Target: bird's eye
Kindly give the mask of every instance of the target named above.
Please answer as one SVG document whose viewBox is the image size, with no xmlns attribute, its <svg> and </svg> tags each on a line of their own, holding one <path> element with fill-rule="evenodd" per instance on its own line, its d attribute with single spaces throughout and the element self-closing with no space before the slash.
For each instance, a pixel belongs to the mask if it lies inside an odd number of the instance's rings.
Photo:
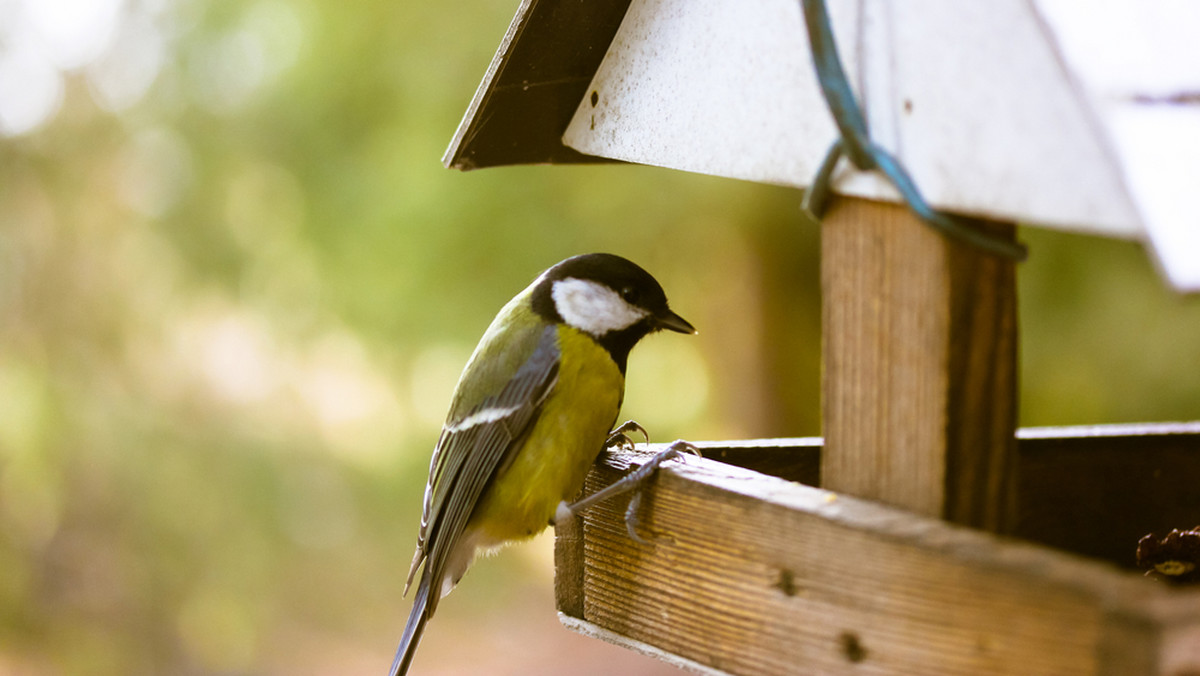
<svg viewBox="0 0 1200 676">
<path fill-rule="evenodd" d="M 639 291 L 634 287 L 629 286 L 621 288 L 620 295 L 623 300 L 632 305 L 636 305 L 639 299 Z"/>
</svg>

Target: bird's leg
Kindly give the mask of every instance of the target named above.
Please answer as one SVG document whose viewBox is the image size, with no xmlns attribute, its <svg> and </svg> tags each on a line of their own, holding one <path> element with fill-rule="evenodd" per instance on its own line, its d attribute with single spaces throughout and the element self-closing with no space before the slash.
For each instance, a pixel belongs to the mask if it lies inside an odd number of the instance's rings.
<svg viewBox="0 0 1200 676">
<path fill-rule="evenodd" d="M 688 453 L 699 456 L 699 450 L 691 443 L 681 440 L 677 440 L 636 469 L 612 484 L 572 504 L 560 503 L 555 516 L 555 524 L 560 523 L 600 502 L 630 491 L 638 490 L 631 499 L 625 514 L 626 527 L 631 539 L 642 544 L 651 544 L 637 533 L 638 519 L 637 515 L 643 493 L 640 489 L 652 478 L 662 463 Z"/>
<path fill-rule="evenodd" d="M 604 447 L 606 450 L 614 447 L 632 450 L 635 444 L 628 434 L 634 432 L 640 433 L 643 436 L 645 443 L 649 444 L 649 439 L 648 434 L 644 428 L 635 421 L 629 420 L 615 428 L 610 434 L 606 440 Z"/>
</svg>

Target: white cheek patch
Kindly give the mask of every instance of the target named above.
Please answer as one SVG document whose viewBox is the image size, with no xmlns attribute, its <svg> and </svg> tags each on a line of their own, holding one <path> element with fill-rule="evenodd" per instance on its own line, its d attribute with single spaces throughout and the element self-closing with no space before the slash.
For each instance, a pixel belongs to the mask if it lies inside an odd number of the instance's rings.
<svg viewBox="0 0 1200 676">
<path fill-rule="evenodd" d="M 573 278 L 567 278 L 554 282 L 551 294 L 559 314 L 567 324 L 598 337 L 612 331 L 628 328 L 646 316 L 647 311 L 627 303 L 614 290 L 595 282 Z"/>
</svg>

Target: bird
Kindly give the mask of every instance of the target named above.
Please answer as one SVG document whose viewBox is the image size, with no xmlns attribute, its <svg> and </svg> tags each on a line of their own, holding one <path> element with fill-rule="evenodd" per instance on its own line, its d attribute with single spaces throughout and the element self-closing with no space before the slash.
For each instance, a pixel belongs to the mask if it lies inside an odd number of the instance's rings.
<svg viewBox="0 0 1200 676">
<path fill-rule="evenodd" d="M 408 672 L 425 627 L 443 597 L 454 588 L 478 554 L 533 536 L 572 512 L 570 501 L 580 494 L 586 474 L 609 440 L 623 400 L 626 367 L 630 351 L 644 336 L 662 330 L 695 335 L 694 326 L 670 309 L 660 282 L 635 263 L 614 254 L 594 253 L 569 257 L 542 272 L 531 284 L 505 304 L 488 327 L 468 361 L 452 395 L 448 415 L 434 449 L 424 495 L 416 550 L 404 589 L 404 596 L 417 579 L 412 608 L 391 668 L 390 676 L 402 676 Z M 611 435 L 617 437 L 630 428 L 627 423 Z"/>
</svg>

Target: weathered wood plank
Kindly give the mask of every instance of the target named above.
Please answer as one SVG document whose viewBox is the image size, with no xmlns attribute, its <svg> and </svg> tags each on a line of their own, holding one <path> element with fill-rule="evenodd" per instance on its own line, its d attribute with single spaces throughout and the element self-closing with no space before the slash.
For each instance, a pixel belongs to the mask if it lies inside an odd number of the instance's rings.
<svg viewBox="0 0 1200 676">
<path fill-rule="evenodd" d="M 737 441 L 707 441 L 693 442 L 703 457 L 787 480 L 814 486 L 819 485 L 821 456 L 823 441 L 820 437 L 800 437 Z"/>
<path fill-rule="evenodd" d="M 599 639 L 670 664 L 688 672 L 702 674 L 709 676 L 723 676 L 727 673 L 665 651 L 650 644 L 634 640 L 573 616 L 560 612 L 559 617 L 563 625 L 571 630 L 589 637 Z"/>
<path fill-rule="evenodd" d="M 702 459 L 689 458 L 662 471 L 642 511 L 644 530 L 660 538 L 652 548 L 635 544 L 624 533 L 622 500 L 599 506 L 583 517 L 584 539 L 564 542 L 582 566 L 582 616 L 578 619 L 703 665 L 736 674 L 820 673 L 825 674 L 1069 674 L 1141 675 L 1157 673 L 1162 629 L 1152 609 L 1169 601 L 1172 591 L 1132 574 L 1039 547 L 1007 540 L 875 504 Z M 608 458 L 589 478 L 588 491 L 608 483 L 644 455 L 621 453 Z M 1175 605 L 1174 627 L 1200 623 L 1200 593 L 1188 592 L 1192 609 Z"/>
<path fill-rule="evenodd" d="M 1133 566 L 1137 540 L 1144 534 L 1200 525 L 1200 426 L 1200 422 L 1034 428 L 1018 429 L 1018 513 L 1010 534 L 1066 551 L 1111 562 L 1127 568 Z M 817 486 L 823 445 L 820 437 L 726 442 L 703 442 L 698 445 L 705 457 L 781 478 Z"/>
<path fill-rule="evenodd" d="M 1200 523 L 1200 423 L 1172 423 L 1024 429 L 1019 432 L 1019 513 L 1013 534 L 1083 555 L 1104 559 L 1128 567 L 1134 566 L 1137 539 L 1148 533 L 1190 528 Z"/>
<path fill-rule="evenodd" d="M 1003 532 L 1012 523 L 1014 490 L 1017 356 L 1015 264 L 950 241 L 923 224 L 903 206 L 843 198 L 835 202 L 822 224 L 823 347 L 823 415 L 826 444 L 822 466 L 821 486 L 992 531 Z M 1009 239 L 1016 235 L 1012 225 L 975 222 Z"/>
<path fill-rule="evenodd" d="M 555 590 L 556 608 L 560 613 L 574 617 L 584 617 L 584 561 L 583 557 L 584 543 L 583 522 L 582 518 L 577 517 L 555 525 Z"/>
</svg>

